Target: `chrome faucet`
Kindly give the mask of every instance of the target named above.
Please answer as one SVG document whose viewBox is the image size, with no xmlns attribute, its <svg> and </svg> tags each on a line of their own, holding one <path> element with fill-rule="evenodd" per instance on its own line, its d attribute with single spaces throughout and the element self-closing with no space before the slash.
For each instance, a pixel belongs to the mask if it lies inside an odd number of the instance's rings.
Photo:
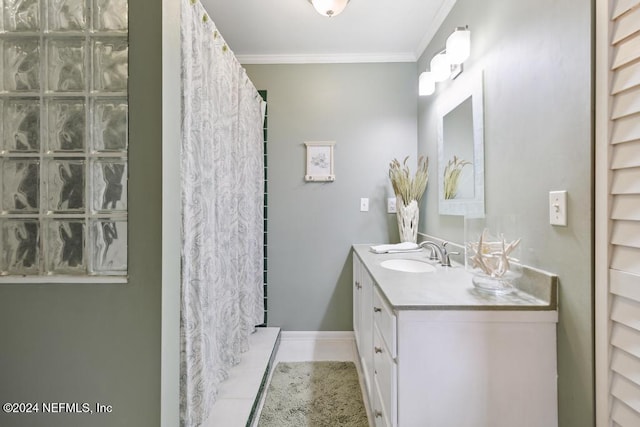
<svg viewBox="0 0 640 427">
<path fill-rule="evenodd" d="M 459 255 L 459 252 L 448 252 L 446 247 L 449 242 L 443 242 L 441 246 L 436 243 L 432 241 L 423 241 L 418 245 L 423 248 L 428 247 L 431 249 L 431 254 L 429 257 L 430 260 L 439 260 L 441 265 L 447 267 L 451 267 L 450 255 Z"/>
<path fill-rule="evenodd" d="M 429 241 L 424 241 L 419 244 L 419 247 L 423 248 L 427 248 L 431 249 L 429 259 L 432 260 L 442 260 L 441 256 L 442 252 L 440 246 L 438 246 L 435 242 Z"/>
</svg>

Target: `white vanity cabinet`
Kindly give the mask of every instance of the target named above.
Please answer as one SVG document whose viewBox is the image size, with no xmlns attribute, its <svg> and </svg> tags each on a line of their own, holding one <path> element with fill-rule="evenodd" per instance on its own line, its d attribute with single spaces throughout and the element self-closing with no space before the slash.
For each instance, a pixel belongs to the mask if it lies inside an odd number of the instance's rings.
<svg viewBox="0 0 640 427">
<path fill-rule="evenodd" d="M 395 332 L 396 328 L 395 316 L 387 303 L 383 300 L 375 286 L 375 282 L 359 258 L 354 255 L 353 260 L 353 317 L 354 332 L 367 395 L 374 420 L 376 426 L 396 426 L 397 412 L 397 396 L 396 387 L 397 383 L 395 358 L 396 346 Z"/>
<path fill-rule="evenodd" d="M 411 283 L 387 283 L 382 286 L 374 281 L 392 278 L 377 270 L 380 259 L 364 254 L 365 262 L 354 252 L 354 283 L 359 282 L 362 287 L 354 286 L 354 325 L 356 329 L 356 341 L 367 385 L 366 392 L 371 410 L 371 422 L 377 427 L 557 427 L 556 311 L 526 307 L 516 310 L 511 305 L 504 309 L 464 308 L 414 305 L 394 306 L 385 293 L 385 289 L 393 295 L 398 286 L 407 286 L 410 296 L 417 292 Z M 436 300 L 448 297 L 442 293 Z M 365 285 L 371 290 L 365 293 Z"/>
</svg>

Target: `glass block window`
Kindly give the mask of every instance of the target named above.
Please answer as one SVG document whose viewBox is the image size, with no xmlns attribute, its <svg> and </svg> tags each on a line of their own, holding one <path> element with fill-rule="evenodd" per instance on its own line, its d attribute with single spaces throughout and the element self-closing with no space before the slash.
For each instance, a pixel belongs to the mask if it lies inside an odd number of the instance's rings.
<svg viewBox="0 0 640 427">
<path fill-rule="evenodd" d="M 0 0 L 0 276 L 46 277 L 51 276 L 127 276 L 128 83 L 128 0 Z"/>
</svg>

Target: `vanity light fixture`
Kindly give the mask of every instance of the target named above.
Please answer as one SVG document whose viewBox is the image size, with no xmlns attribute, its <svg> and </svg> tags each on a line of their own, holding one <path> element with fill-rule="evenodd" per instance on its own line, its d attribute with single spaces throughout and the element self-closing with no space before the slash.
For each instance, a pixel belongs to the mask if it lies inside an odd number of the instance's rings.
<svg viewBox="0 0 640 427">
<path fill-rule="evenodd" d="M 454 31 L 448 38 L 446 42 L 446 49 L 447 55 L 452 64 L 462 64 L 470 55 L 470 32 L 466 26 L 464 27 L 457 27 Z"/>
<path fill-rule="evenodd" d="M 445 49 L 435 55 L 430 62 L 430 71 L 426 71 L 420 74 L 419 81 L 419 95 L 421 96 L 434 94 L 435 88 L 435 82 L 440 82 L 444 81 L 448 78 L 455 78 L 461 71 L 461 65 L 470 55 L 470 32 L 467 26 L 463 27 L 457 27 L 451 35 L 447 39 Z M 455 69 L 458 72 L 454 73 Z"/>
<path fill-rule="evenodd" d="M 432 59 L 430 63 L 430 67 L 433 77 L 436 82 L 441 82 L 445 80 L 450 76 L 451 72 L 451 63 L 445 49 L 443 51 L 435 55 Z"/>
<path fill-rule="evenodd" d="M 419 96 L 425 96 L 433 94 L 435 91 L 435 80 L 432 74 L 433 73 L 429 71 L 425 71 L 420 74 L 419 79 Z"/>
<path fill-rule="evenodd" d="M 330 18 L 336 16 L 342 12 L 346 7 L 350 0 L 309 0 L 317 12 L 322 15 Z"/>
</svg>

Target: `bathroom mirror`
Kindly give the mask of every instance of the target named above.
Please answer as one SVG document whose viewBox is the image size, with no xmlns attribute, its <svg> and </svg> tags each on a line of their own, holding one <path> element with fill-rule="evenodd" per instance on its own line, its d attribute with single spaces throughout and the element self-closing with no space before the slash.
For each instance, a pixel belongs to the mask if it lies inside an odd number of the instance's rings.
<svg viewBox="0 0 640 427">
<path fill-rule="evenodd" d="M 438 163 L 439 213 L 443 215 L 484 215 L 484 165 L 482 72 L 477 73 L 463 74 L 439 97 L 437 109 L 438 119 Z"/>
</svg>

